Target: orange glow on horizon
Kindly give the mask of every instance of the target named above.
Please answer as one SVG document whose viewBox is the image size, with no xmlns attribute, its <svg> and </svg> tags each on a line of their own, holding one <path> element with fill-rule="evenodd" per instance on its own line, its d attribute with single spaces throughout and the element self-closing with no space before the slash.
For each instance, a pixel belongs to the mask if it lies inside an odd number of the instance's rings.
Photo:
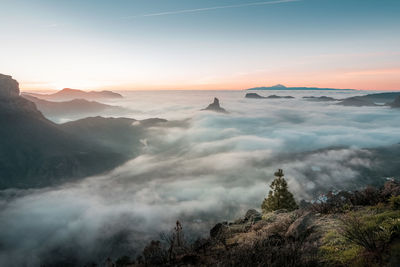
<svg viewBox="0 0 400 267">
<path fill-rule="evenodd" d="M 152 83 L 147 84 L 130 82 L 122 83 L 106 81 L 82 81 L 36 82 L 20 82 L 20 87 L 22 91 L 47 91 L 52 92 L 66 88 L 73 88 L 83 90 L 115 90 L 119 91 L 142 90 L 241 90 L 249 88 L 265 86 L 272 86 L 276 84 L 282 84 L 288 87 L 311 87 L 364 90 L 374 90 L 395 91 L 400 90 L 400 68 L 391 68 L 387 69 L 344 70 L 328 71 L 291 71 L 286 70 L 270 71 L 258 71 L 247 73 L 241 73 L 233 75 L 229 77 L 213 78 L 206 82 L 200 80 L 196 82 L 180 81 L 175 83 L 171 82 L 158 84 Z"/>
</svg>

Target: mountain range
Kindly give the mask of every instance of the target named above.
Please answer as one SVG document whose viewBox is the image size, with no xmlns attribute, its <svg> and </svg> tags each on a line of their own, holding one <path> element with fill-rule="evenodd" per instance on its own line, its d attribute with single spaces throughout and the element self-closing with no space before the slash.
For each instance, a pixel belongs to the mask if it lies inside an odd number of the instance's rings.
<svg viewBox="0 0 400 267">
<path fill-rule="evenodd" d="M 356 89 L 343 89 L 327 88 L 309 87 L 287 87 L 283 85 L 279 84 L 269 87 L 257 87 L 246 89 L 244 90 L 322 90 L 331 91 L 354 90 Z"/>
<path fill-rule="evenodd" d="M 43 187 L 59 184 L 82 177 L 98 174 L 110 170 L 135 156 L 143 145 L 139 141 L 146 134 L 145 128 L 164 121 L 158 119 L 145 121 L 134 125 L 135 119 L 114 118 L 116 119 L 98 117 L 81 120 L 64 124 L 57 124 L 50 121 L 39 111 L 34 103 L 20 96 L 18 82 L 10 76 L 0 74 L 0 189 L 13 188 L 22 188 Z"/>
<path fill-rule="evenodd" d="M 88 92 L 76 89 L 65 88 L 53 94 L 25 93 L 35 97 L 46 100 L 61 101 L 66 101 L 76 99 L 96 100 L 101 99 L 117 99 L 122 98 L 124 97 L 120 94 L 110 91 L 90 91 Z"/>
<path fill-rule="evenodd" d="M 112 113 L 119 114 L 127 110 L 123 108 L 116 106 L 109 105 L 94 101 L 90 101 L 85 99 L 75 99 L 67 101 L 60 101 L 60 102 L 41 99 L 30 94 L 22 93 L 21 96 L 26 99 L 34 103 L 38 109 L 42 112 L 44 116 L 51 119 L 55 118 L 56 119 L 60 117 L 67 117 L 69 118 L 78 116 L 79 117 L 86 116 L 84 117 L 90 116 L 97 115 L 101 113 L 114 114 Z"/>
</svg>

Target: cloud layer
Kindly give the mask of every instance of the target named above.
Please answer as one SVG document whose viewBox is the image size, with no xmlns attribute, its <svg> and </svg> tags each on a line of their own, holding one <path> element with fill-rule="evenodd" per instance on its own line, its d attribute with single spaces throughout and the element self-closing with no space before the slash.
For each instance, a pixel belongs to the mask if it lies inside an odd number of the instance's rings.
<svg viewBox="0 0 400 267">
<path fill-rule="evenodd" d="M 311 199 L 321 192 L 333 189 L 351 189 L 371 182 L 360 177 L 377 166 L 375 151 L 370 149 L 398 143 L 400 131 L 399 112 L 385 107 L 369 107 L 357 108 L 305 101 L 298 92 L 290 92 L 297 97 L 293 100 L 251 100 L 243 98 L 244 92 L 164 92 L 155 97 L 148 92 L 135 92 L 118 104 L 133 107 L 141 112 L 133 111 L 130 115 L 138 119 L 146 117 L 161 117 L 184 122 L 168 128 L 160 127 L 152 128 L 148 136 L 142 142 L 145 146 L 143 154 L 105 175 L 87 178 L 79 182 L 55 188 L 21 191 L 10 190 L 1 192 L 0 205 L 0 226 L 8 231 L 0 232 L 0 265 L 11 266 L 37 266 L 43 263 L 60 262 L 64 259 L 79 264 L 94 260 L 100 263 L 109 256 L 116 257 L 125 254 L 136 255 L 148 240 L 158 238 L 160 233 L 169 231 L 178 218 L 192 238 L 207 234 L 210 226 L 219 221 L 232 219 L 242 215 L 248 208 L 259 208 L 261 201 L 266 195 L 275 170 L 283 167 L 290 187 L 297 199 Z M 215 95 L 220 97 L 221 105 L 232 113 L 228 115 L 197 111 L 209 103 Z M 378 184 L 385 177 L 374 177 Z M 342 97 L 334 92 L 324 93 Z"/>
</svg>

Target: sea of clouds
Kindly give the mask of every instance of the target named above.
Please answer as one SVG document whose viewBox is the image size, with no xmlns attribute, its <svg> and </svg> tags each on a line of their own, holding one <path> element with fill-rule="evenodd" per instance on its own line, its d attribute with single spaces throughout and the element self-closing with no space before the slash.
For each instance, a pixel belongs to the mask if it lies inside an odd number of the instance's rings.
<svg viewBox="0 0 400 267">
<path fill-rule="evenodd" d="M 373 171 L 382 168 L 378 154 L 380 148 L 395 147 L 400 141 L 400 111 L 384 107 L 344 107 L 328 102 L 315 102 L 303 100 L 301 96 L 322 95 L 342 98 L 366 93 L 349 91 L 275 92 L 264 91 L 258 93 L 266 96 L 270 94 L 291 95 L 296 99 L 244 99 L 244 92 L 220 91 L 172 91 L 168 92 L 128 92 L 122 101 L 110 103 L 128 108 L 131 113 L 123 115 L 138 119 L 158 117 L 177 122 L 167 127 L 159 126 L 151 129 L 146 139 L 141 140 L 143 154 L 106 174 L 86 178 L 78 182 L 55 187 L 35 190 L 6 190 L 0 193 L 0 266 L 38 266 L 44 263 L 57 263 L 68 262 L 80 265 L 91 261 L 102 262 L 109 256 L 114 258 L 126 254 L 132 256 L 137 254 L 150 239 L 158 239 L 160 233 L 170 231 L 177 219 L 181 221 L 189 239 L 206 235 L 213 224 L 220 221 L 232 220 L 244 214 L 247 209 L 259 207 L 268 190 L 274 171 L 280 167 L 284 170 L 290 189 L 298 200 L 311 200 L 321 193 L 330 190 L 343 190 L 359 188 L 370 183 L 381 184 L 390 173 L 378 174 Z M 221 105 L 231 113 L 222 114 L 199 110 L 211 103 L 214 96 L 219 97 Z M 364 176 L 370 172 L 375 174 L 372 178 Z"/>
</svg>

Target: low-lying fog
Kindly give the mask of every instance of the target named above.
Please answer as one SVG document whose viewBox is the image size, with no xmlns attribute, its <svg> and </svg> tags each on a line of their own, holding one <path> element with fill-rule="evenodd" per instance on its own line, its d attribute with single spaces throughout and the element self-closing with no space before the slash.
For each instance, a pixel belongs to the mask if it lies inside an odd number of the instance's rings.
<svg viewBox="0 0 400 267">
<path fill-rule="evenodd" d="M 331 102 L 314 102 L 303 100 L 302 96 L 319 96 L 323 95 L 341 98 L 357 95 L 364 92 L 308 91 L 261 91 L 256 93 L 266 96 L 271 94 L 290 95 L 296 99 L 244 99 L 245 92 L 219 91 L 171 91 L 165 92 L 122 92 L 125 98 L 119 102 L 110 101 L 106 104 L 118 105 L 131 109 L 130 118 L 141 119 L 158 117 L 170 120 L 186 120 L 186 123 L 170 128 L 159 127 L 151 129 L 151 134 L 143 141 L 144 154 L 104 175 L 84 179 L 79 182 L 58 187 L 38 190 L 9 190 L 1 192 L 0 209 L 0 266 L 33 266 L 64 257 L 82 263 L 92 260 L 100 262 L 110 256 L 114 257 L 139 252 L 149 239 L 158 239 L 160 233 L 169 231 L 177 219 L 181 220 L 187 235 L 193 238 L 207 234 L 211 226 L 219 221 L 230 220 L 242 215 L 249 208 L 259 208 L 277 168 L 283 168 L 290 187 L 297 200 L 311 199 L 321 192 L 333 189 L 350 189 L 361 184 L 359 169 L 369 168 L 373 163 L 367 149 L 395 144 L 400 142 L 400 111 L 384 107 L 340 107 Z M 226 114 L 198 111 L 212 102 L 214 96 L 219 97 L 221 106 L 231 113 Z"/>
</svg>

